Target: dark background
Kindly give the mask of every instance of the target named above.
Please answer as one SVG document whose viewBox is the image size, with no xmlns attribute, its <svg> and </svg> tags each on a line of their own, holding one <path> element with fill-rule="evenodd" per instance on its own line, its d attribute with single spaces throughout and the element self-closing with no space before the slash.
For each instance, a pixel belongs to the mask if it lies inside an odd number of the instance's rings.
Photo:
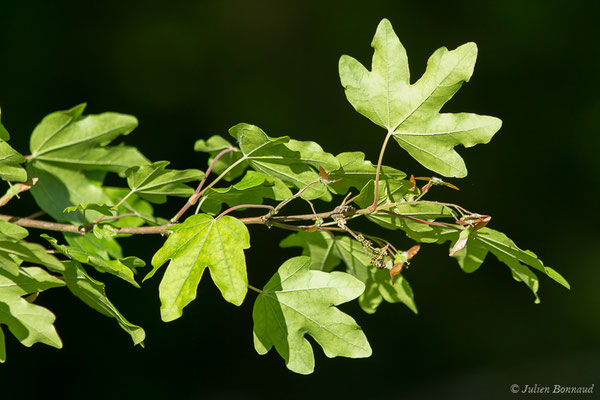
<svg viewBox="0 0 600 400">
<path fill-rule="evenodd" d="M 89 113 L 116 111 L 137 115 L 141 126 L 126 139 L 153 160 L 171 160 L 174 168 L 205 168 L 206 157 L 193 151 L 194 140 L 225 132 L 238 121 L 257 124 L 272 136 L 289 135 L 297 139 L 317 141 L 332 153 L 361 150 L 374 161 L 384 133 L 347 104 L 337 73 L 338 56 L 349 53 L 370 66 L 372 36 L 381 17 L 389 18 L 408 52 L 413 81 L 421 75 L 430 54 L 440 46 L 454 47 L 473 40 L 481 49 L 474 76 L 443 110 L 454 112 L 468 111 L 500 117 L 505 125 L 490 144 L 459 150 L 467 162 L 470 176 L 458 182 L 461 192 L 440 189 L 435 196 L 493 216 L 492 227 L 508 233 L 522 248 L 531 249 L 571 281 L 571 292 L 540 275 L 541 304 L 536 305 L 526 286 L 512 281 L 508 268 L 490 256 L 477 273 L 463 274 L 444 246 L 426 245 L 406 274 L 416 294 L 418 317 L 401 305 L 383 304 L 375 315 L 367 315 L 352 303 L 341 308 L 355 317 L 369 337 L 375 354 L 366 360 L 327 359 L 315 344 L 316 372 L 309 377 L 290 373 L 274 350 L 262 358 L 253 350 L 251 313 L 254 293 L 240 309 L 225 302 L 206 276 L 200 284 L 197 300 L 185 309 L 183 318 L 169 324 L 159 321 L 158 276 L 137 290 L 118 280 L 102 276 L 112 300 L 129 319 L 147 329 L 146 349 L 135 348 L 114 321 L 93 312 L 63 289 L 43 293 L 37 301 L 55 312 L 64 347 L 61 351 L 38 344 L 28 350 L 7 334 L 8 362 L 0 367 L 1 396 L 38 397 L 49 391 L 65 398 L 178 398 L 237 399 L 288 398 L 439 399 L 516 398 L 508 391 L 511 384 L 578 386 L 596 384 L 594 398 L 600 393 L 600 312 L 598 254 L 598 202 L 599 90 L 598 8 L 585 1 L 514 1 L 490 2 L 330 1 L 66 2 L 30 1 L 0 3 L 0 101 L 3 123 L 12 134 L 11 145 L 27 155 L 29 134 L 43 115 L 86 101 Z M 293 249 L 282 251 L 275 246 L 284 233 L 251 226 L 252 248 L 247 254 L 250 282 L 260 287 L 285 259 L 299 253 Z M 124 240 L 125 254 L 141 256 L 148 262 L 163 240 L 157 236 Z M 384 162 L 418 176 L 428 174 L 397 146 L 390 145 Z M 29 195 L 6 211 L 24 215 L 37 210 Z M 156 209 L 169 218 L 184 200 Z M 399 244 L 407 243 L 401 233 L 387 232 Z"/>
</svg>

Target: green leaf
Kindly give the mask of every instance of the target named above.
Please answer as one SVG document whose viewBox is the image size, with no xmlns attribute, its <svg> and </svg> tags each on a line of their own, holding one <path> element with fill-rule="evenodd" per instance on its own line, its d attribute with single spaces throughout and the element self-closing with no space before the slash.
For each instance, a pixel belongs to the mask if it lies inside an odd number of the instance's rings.
<svg viewBox="0 0 600 400">
<path fill-rule="evenodd" d="M 4 270 L 0 270 L 0 291 L 3 295 L 12 294 L 19 296 L 27 295 L 32 293 L 41 292 L 51 288 L 60 287 L 65 285 L 64 281 L 50 274 L 42 268 L 36 267 L 21 267 L 16 275 Z"/>
<path fill-rule="evenodd" d="M 134 279 L 134 271 L 136 267 L 145 267 L 145 262 L 137 257 L 133 257 L 119 258 L 115 260 L 106 258 L 98 257 L 95 252 L 91 251 L 84 247 L 78 247 L 77 244 L 69 246 L 65 245 L 60 245 L 56 239 L 43 233 L 41 237 L 45 239 L 59 252 L 70 259 L 93 266 L 96 270 L 102 273 L 108 273 L 116 276 L 126 281 L 136 287 L 140 287 Z"/>
<path fill-rule="evenodd" d="M 307 257 L 295 257 L 285 262 L 267 284 L 257 298 L 253 310 L 255 350 L 260 354 L 265 354 L 274 346 L 285 361 L 288 368 L 296 373 L 309 374 L 314 371 L 314 356 L 312 348 L 305 335 L 310 334 L 323 349 L 328 358 L 339 356 L 355 358 L 369 357 L 372 351 L 366 337 L 361 329 L 351 317 L 334 307 L 357 298 L 364 290 L 364 284 L 350 275 L 342 272 L 326 272 L 310 270 L 311 259 Z"/>
<path fill-rule="evenodd" d="M 1 324 L 0 326 L 0 363 L 4 363 L 6 360 L 6 351 L 4 335 Z"/>
<path fill-rule="evenodd" d="M 0 293 L 0 324 L 7 325 L 12 334 L 25 346 L 29 347 L 36 343 L 43 343 L 53 347 L 62 348 L 62 343 L 53 324 L 55 319 L 54 314 L 46 308 L 30 303 L 21 297 L 10 294 L 6 295 Z"/>
<path fill-rule="evenodd" d="M 280 247 L 303 247 L 302 255 L 310 257 L 312 261 L 310 268 L 327 272 L 331 271 L 344 261 L 348 272 L 365 284 L 365 291 L 359 298 L 359 304 L 366 313 L 374 313 L 384 299 L 390 303 L 402 302 L 416 314 L 417 310 L 412 290 L 407 280 L 399 274 L 392 284 L 388 269 L 380 270 L 370 265 L 371 257 L 356 240 L 343 236 L 335 236 L 327 232 L 313 232 L 301 231 L 288 236 L 280 243 Z"/>
<path fill-rule="evenodd" d="M 51 275 L 41 268 L 35 267 L 28 267 L 18 269 L 18 274 L 14 275 L 0 268 L 0 324 L 7 325 L 12 334 L 24 345 L 28 347 L 38 342 L 58 348 L 62 348 L 62 343 L 53 325 L 55 318 L 54 314 L 45 308 L 28 302 L 22 296 L 43 291 L 51 288 L 64 286 L 65 282 Z M 0 358 L 5 361 L 4 339 L 2 334 L 0 341 Z"/>
<path fill-rule="evenodd" d="M 151 203 L 142 199 L 138 196 L 134 194 L 130 194 L 130 190 L 125 188 L 109 187 L 102 187 L 104 193 L 110 200 L 111 204 L 116 204 L 122 199 L 129 194 L 129 196 L 117 209 L 117 215 L 136 213 L 138 216 L 124 217 L 111 221 L 111 224 L 117 227 L 137 227 L 147 223 L 151 225 L 163 225 L 169 222 L 167 219 L 154 216 L 154 211 Z"/>
<path fill-rule="evenodd" d="M 161 301 L 161 316 L 164 321 L 170 321 L 180 317 L 185 306 L 195 299 L 197 286 L 206 267 L 208 267 L 212 278 L 226 300 L 238 306 L 242 304 L 247 291 L 247 279 L 246 264 L 243 250 L 250 247 L 248 230 L 241 221 L 230 216 L 215 218 L 205 214 L 198 214 L 187 218 L 183 223 L 169 227 L 173 232 L 162 247 L 157 251 L 152 260 L 153 269 L 144 280 L 149 279 L 167 260 L 171 260 L 161 282 L 159 289 Z"/>
<path fill-rule="evenodd" d="M 329 272 L 336 268 L 341 262 L 342 258 L 339 251 L 337 239 L 341 239 L 341 237 L 336 237 L 327 232 L 317 232 L 299 231 L 299 232 L 291 234 L 282 240 L 279 245 L 283 248 L 296 247 L 300 247 L 303 249 L 301 255 L 306 256 L 311 258 L 311 262 L 310 269 Z"/>
<path fill-rule="evenodd" d="M 103 215 L 108 216 L 113 216 L 114 207 L 103 202 L 100 203 L 79 204 L 75 206 L 71 206 L 67 207 L 63 210 L 63 213 L 68 213 L 73 212 L 79 210 L 84 210 L 82 211 L 90 210 L 98 212 Z"/>
<path fill-rule="evenodd" d="M 7 141 L 11 138 L 10 137 L 9 133 L 2 124 L 0 121 L 0 139 L 6 141 Z M 0 111 L 0 120 L 1 118 L 1 109 Z"/>
<path fill-rule="evenodd" d="M 92 234 L 88 234 L 84 235 L 72 233 L 62 233 L 67 243 L 71 246 L 79 249 L 89 254 L 105 260 L 112 258 L 116 258 L 118 259 L 123 258 L 123 254 L 120 244 L 113 238 L 104 238 L 100 239 Z"/>
<path fill-rule="evenodd" d="M 145 165 L 150 162 L 134 147 L 121 145 L 109 146 L 92 148 L 84 152 L 73 152 L 69 154 L 64 154 L 54 157 L 47 155 L 40 156 L 35 159 L 74 169 L 93 170 L 100 170 L 114 172 L 121 174 L 124 171 L 134 165 Z"/>
<path fill-rule="evenodd" d="M 292 196 L 291 190 L 279 179 L 267 176 L 261 173 L 254 171 L 248 171 L 244 177 L 237 183 L 226 188 L 209 188 L 204 194 L 202 198 L 201 209 L 205 212 L 212 214 L 216 214 L 220 212 L 223 202 L 231 207 L 242 204 L 262 204 L 264 198 L 268 198 L 276 200 L 283 200 Z"/>
<path fill-rule="evenodd" d="M 117 232 L 116 230 L 112 225 L 108 224 L 102 224 L 98 223 L 100 224 L 95 224 L 93 228 L 93 233 L 98 239 L 111 238 L 117 236 Z"/>
<path fill-rule="evenodd" d="M 17 275 L 19 271 L 19 267 L 23 261 L 13 254 L 7 253 L 0 251 L 0 268 L 14 275 Z"/>
<path fill-rule="evenodd" d="M 26 164 L 29 176 L 40 178 L 31 191 L 37 204 L 57 221 L 78 224 L 82 222 L 81 212 L 63 214 L 63 210 L 67 207 L 79 204 L 102 203 L 110 203 L 109 197 L 102 191 L 101 184 L 107 171 L 122 173 L 129 167 L 148 164 L 148 160 L 134 149 L 123 146 L 105 146 L 119 136 L 129 134 L 137 125 L 137 121 L 134 117 L 115 113 L 106 113 L 81 117 L 85 104 L 72 109 L 53 113 L 44 118 L 31 135 L 30 144 L 32 159 Z M 98 218 L 102 215 L 91 210 L 86 216 L 90 221 Z M 116 242 L 108 244 L 114 248 Z"/>
<path fill-rule="evenodd" d="M 57 221 L 74 224 L 81 224 L 83 220 L 81 211 L 63 214 L 65 208 L 75 205 L 88 204 L 111 203 L 109 198 L 98 184 L 90 176 L 89 172 L 68 169 L 44 162 L 37 162 L 27 164 L 28 173 L 39 178 L 37 184 L 32 187 L 31 192 L 38 206 L 45 211 Z M 88 221 L 96 219 L 103 215 L 91 210 L 85 214 Z"/>
<path fill-rule="evenodd" d="M 27 180 L 27 174 L 24 168 L 19 165 L 26 161 L 24 157 L 10 146 L 6 141 L 0 139 L 0 178 L 4 180 L 10 181 L 23 182 Z"/>
<path fill-rule="evenodd" d="M 121 328 L 130 334 L 135 345 L 140 344 L 143 346 L 143 342 L 145 338 L 145 333 L 142 328 L 129 322 L 116 308 L 110 301 L 106 295 L 104 284 L 90 277 L 79 263 L 75 261 L 65 261 L 66 270 L 64 276 L 68 289 L 77 297 L 81 299 L 86 304 L 102 314 L 116 319 Z"/>
<path fill-rule="evenodd" d="M 135 117 L 128 115 L 109 112 L 96 115 L 81 116 L 86 104 L 81 104 L 71 109 L 53 113 L 45 117 L 36 127 L 31 135 L 30 146 L 33 160 L 41 161 L 73 169 L 97 169 L 121 173 L 130 166 L 148 164 L 148 160 L 135 148 L 126 146 L 105 146 L 121 135 L 127 135 L 137 127 L 138 123 Z"/>
<path fill-rule="evenodd" d="M 4 220 L 0 220 L 0 240 L 13 240 L 17 241 L 23 239 L 28 236 L 28 231 L 22 227 Z"/>
<path fill-rule="evenodd" d="M 199 140 L 195 143 L 194 150 L 200 152 L 206 152 L 210 154 L 208 165 L 212 165 L 216 156 L 222 151 L 229 148 L 233 148 L 236 149 L 223 155 L 214 163 L 212 171 L 216 174 L 219 175 L 232 165 L 236 164 L 224 177 L 225 181 L 230 181 L 242 175 L 249 165 L 245 160 L 241 160 L 243 156 L 240 150 L 234 146 L 228 141 L 219 135 L 215 135 L 206 140 Z"/>
<path fill-rule="evenodd" d="M 510 268 L 513 277 L 527 285 L 535 296 L 537 304 L 539 298 L 537 293 L 539 288 L 538 277 L 528 268 L 531 267 L 543 273 L 563 286 L 569 289 L 569 283 L 557 272 L 553 269 L 544 265 L 534 253 L 528 250 L 522 250 L 510 239 L 504 233 L 485 227 L 471 233 L 464 249 L 455 253 L 453 257 L 457 259 L 458 263 L 464 272 L 471 273 L 477 270 L 481 265 L 489 252 L 495 255 L 499 260 Z M 441 244 L 447 241 L 451 242 L 451 250 L 462 232 L 450 228 L 437 226 L 427 226 L 424 230 L 417 231 L 410 229 L 405 229 L 408 236 L 413 239 L 420 242 Z"/>
<path fill-rule="evenodd" d="M 411 86 L 407 55 L 388 20 L 384 18 L 379 25 L 371 46 L 375 49 L 372 65 L 372 71 L 368 71 L 362 64 L 353 58 L 345 55 L 340 58 L 339 67 L 340 78 L 348 100 L 358 112 L 386 130 L 415 159 L 430 170 L 448 177 L 463 177 L 468 174 L 464 161 L 453 148 L 458 145 L 470 147 L 480 143 L 488 143 L 501 126 L 501 121 L 497 118 L 467 113 L 452 114 L 439 112 L 442 107 L 471 77 L 477 55 L 477 46 L 473 43 L 468 43 L 452 51 L 442 47 L 433 54 L 428 61 L 425 74 Z"/>
<path fill-rule="evenodd" d="M 532 252 L 528 250 L 522 250 L 510 239 L 504 234 L 498 231 L 485 227 L 473 233 L 467 242 L 466 248 L 456 253 L 455 257 L 463 269 L 467 271 L 474 271 L 479 267 L 485 258 L 488 251 L 494 254 L 499 260 L 507 265 L 515 275 L 529 287 L 536 297 L 536 302 L 540 302 L 537 294 L 538 286 L 538 280 L 534 273 L 530 271 L 526 266 L 531 267 L 543 273 L 563 286 L 570 290 L 570 285 L 560 274 L 550 267 L 546 267 L 540 259 Z"/>
<path fill-rule="evenodd" d="M 280 179 L 288 185 L 300 189 L 305 187 L 312 182 L 319 179 L 318 166 L 323 167 L 327 172 L 339 169 L 339 162 L 332 154 L 324 152 L 322 148 L 314 142 L 293 140 L 286 136 L 277 138 L 271 138 L 257 126 L 246 124 L 238 124 L 228 131 L 238 142 L 243 155 L 241 159 L 247 162 L 251 168 L 266 175 Z M 318 183 L 313 185 L 304 192 L 302 196 L 309 200 L 320 198 L 325 201 L 331 201 L 331 196 L 325 185 Z"/>
<path fill-rule="evenodd" d="M 7 142 L 10 138 L 9 133 L 0 122 L 0 179 L 11 181 L 22 182 L 27 181 L 27 176 L 26 171 L 19 165 L 27 160 L 18 152 L 13 149 Z M 1 117 L 1 110 L 0 115 Z"/>
<path fill-rule="evenodd" d="M 341 179 L 341 181 L 330 184 L 329 186 L 335 194 L 346 194 L 352 186 L 360 191 L 369 181 L 375 180 L 376 174 L 376 166 L 369 161 L 364 160 L 365 156 L 363 152 L 345 152 L 337 155 L 336 158 L 340 164 L 340 168 L 334 171 L 329 174 L 332 180 Z M 389 181 L 387 180 L 400 181 L 407 176 L 405 173 L 390 167 L 382 166 L 380 173 L 380 181 Z"/>
<path fill-rule="evenodd" d="M 63 264 L 58 259 L 52 255 L 47 253 L 43 247 L 35 243 L 30 243 L 23 241 L 14 242 L 12 241 L 0 241 L 0 254 L 16 257 L 20 260 L 26 261 L 45 266 L 50 270 L 56 272 L 63 272 L 64 268 Z"/>
<path fill-rule="evenodd" d="M 452 216 L 448 208 L 438 204 L 425 202 L 402 204 L 407 201 L 407 196 L 413 196 L 410 190 L 413 186 L 412 182 L 403 180 L 388 180 L 379 183 L 379 195 L 378 208 L 404 215 L 405 217 L 383 213 L 368 214 L 366 218 L 387 229 L 404 229 L 412 239 L 411 233 L 421 232 L 430 230 L 429 226 L 419 222 L 413 221 L 406 217 L 410 217 L 425 220 L 434 220 L 440 218 L 451 218 Z M 361 208 L 365 208 L 371 205 L 373 201 L 375 183 L 371 181 L 362 189 L 359 196 L 353 200 Z"/>
<path fill-rule="evenodd" d="M 149 201 L 157 203 L 162 203 L 166 202 L 166 196 L 177 196 L 186 197 L 194 194 L 194 189 L 184 184 L 186 182 L 201 180 L 204 176 L 204 172 L 194 169 L 180 170 L 169 170 L 164 168 L 170 163 L 167 161 L 159 161 L 149 165 L 138 167 L 133 167 L 125 172 L 127 177 L 128 184 L 132 192 L 136 193 L 141 197 Z"/>
<path fill-rule="evenodd" d="M 70 206 L 79 204 L 100 203 L 111 204 L 111 200 L 100 185 L 103 178 L 103 173 L 99 174 L 94 171 L 78 171 L 60 167 L 44 162 L 35 162 L 27 165 L 28 173 L 39 177 L 39 181 L 31 190 L 33 196 L 39 206 L 57 221 L 78 225 L 83 223 L 83 216 L 81 211 L 63 214 L 64 209 Z M 81 247 L 101 258 L 107 259 L 111 256 L 117 258 L 122 257 L 121 249 L 115 238 L 98 239 L 92 235 L 68 234 L 64 235 L 69 244 Z M 92 221 L 99 218 L 103 215 L 90 209 L 86 214 L 86 221 Z"/>
</svg>

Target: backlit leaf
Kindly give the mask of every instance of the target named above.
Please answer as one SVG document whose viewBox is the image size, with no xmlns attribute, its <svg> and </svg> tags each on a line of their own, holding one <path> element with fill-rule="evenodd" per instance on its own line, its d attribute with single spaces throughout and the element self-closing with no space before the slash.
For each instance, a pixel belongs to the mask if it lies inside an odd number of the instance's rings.
<svg viewBox="0 0 600 400">
<path fill-rule="evenodd" d="M 0 268 L 0 324 L 7 325 L 11 333 L 24 345 L 28 347 L 36 343 L 43 343 L 61 349 L 62 343 L 53 324 L 55 319 L 54 314 L 45 308 L 31 303 L 22 297 L 31 293 L 37 293 L 51 288 L 64 286 L 65 282 L 42 269 L 37 267 L 27 267 L 18 269 L 18 274 L 14 275 Z M 0 338 L 0 361 L 4 361 L 6 357 L 3 334 Z"/>
<path fill-rule="evenodd" d="M 53 313 L 47 309 L 38 305 L 31 303 L 19 296 L 10 293 L 4 294 L 0 292 L 0 324 L 7 325 L 11 333 L 25 346 L 29 347 L 36 343 L 43 343 L 56 348 L 62 348 L 62 343 L 54 326 L 55 317 Z"/>
<path fill-rule="evenodd" d="M 341 356 L 355 358 L 369 357 L 372 351 L 365 335 L 353 318 L 334 307 L 357 298 L 364 290 L 364 284 L 349 274 L 341 272 L 326 273 L 321 271 L 310 270 L 311 259 L 307 257 L 295 257 L 285 262 L 265 286 L 257 298 L 253 310 L 255 348 L 259 354 L 265 354 L 274 346 L 290 370 L 303 374 L 311 374 L 314 369 L 314 356 L 312 348 L 305 335 L 309 334 L 321 346 L 328 357 Z"/>
<path fill-rule="evenodd" d="M 126 146 L 105 146 L 121 135 L 127 135 L 137 127 L 138 123 L 135 117 L 128 115 L 109 112 L 81 117 L 86 105 L 81 104 L 68 110 L 55 112 L 46 116 L 34 130 L 30 140 L 30 149 L 32 153 L 32 159 L 73 169 L 97 169 L 121 173 L 133 165 L 140 165 L 147 164 L 148 160 L 135 148 Z"/>
<path fill-rule="evenodd" d="M 480 143 L 488 143 L 500 127 L 502 122 L 497 118 L 467 113 L 452 114 L 439 112 L 442 106 L 471 78 L 478 50 L 474 43 L 468 43 L 452 51 L 442 47 L 433 54 L 428 61 L 425 73 L 417 82 L 411 85 L 406 52 L 388 20 L 384 19 L 379 25 L 371 46 L 375 49 L 372 65 L 372 71 L 368 71 L 362 64 L 353 58 L 345 55 L 340 58 L 339 67 L 340 78 L 348 100 L 358 112 L 385 129 L 410 155 L 427 168 L 445 176 L 462 177 L 468 175 L 464 161 L 453 148 L 458 145 L 470 147 Z"/>
<path fill-rule="evenodd" d="M 170 321 L 180 317 L 185 306 L 195 299 L 197 287 L 204 271 L 208 266 L 212 279 L 226 300 L 236 305 L 241 305 L 246 295 L 248 283 L 244 250 L 250 247 L 248 230 L 241 221 L 230 216 L 215 218 L 205 214 L 198 214 L 188 218 L 182 223 L 169 228 L 173 232 L 152 259 L 153 269 L 144 280 L 150 278 L 161 265 L 171 260 L 164 275 L 159 288 L 161 301 L 161 316 L 164 321 Z"/>
<path fill-rule="evenodd" d="M 387 302 L 394 303 L 401 302 L 417 314 L 417 309 L 414 299 L 414 295 L 408 282 L 400 273 L 392 283 L 388 269 L 380 270 L 370 265 L 371 256 L 366 252 L 359 242 L 346 236 L 334 236 L 327 232 L 313 232 L 301 231 L 290 235 L 280 242 L 280 246 L 285 248 L 290 247 L 303 247 L 302 255 L 310 257 L 312 261 L 309 268 L 328 272 L 334 269 L 343 261 L 346 265 L 347 271 L 365 284 L 365 291 L 359 298 L 359 304 L 366 313 L 374 313 L 384 298 Z"/>
<path fill-rule="evenodd" d="M 277 138 L 271 138 L 257 126 L 246 124 L 238 124 L 229 130 L 230 134 L 238 141 L 240 149 L 243 155 L 241 159 L 247 162 L 251 168 L 266 175 L 280 179 L 290 186 L 301 189 L 319 178 L 318 166 L 323 167 L 327 172 L 339 169 L 339 162 L 332 154 L 324 152 L 322 148 L 316 143 L 308 141 L 297 141 L 285 136 Z M 318 183 L 313 185 L 304 192 L 303 197 L 309 200 L 319 198 L 326 201 L 330 200 L 331 196 L 325 185 Z"/>
<path fill-rule="evenodd" d="M 201 180 L 204 176 L 203 172 L 195 169 L 179 170 L 164 169 L 170 163 L 167 161 L 159 161 L 149 165 L 138 167 L 133 167 L 126 171 L 127 179 L 128 184 L 132 192 L 136 193 L 141 197 L 149 201 L 156 203 L 164 203 L 166 200 L 166 196 L 174 196 L 187 197 L 194 193 L 194 189 L 183 183 Z"/>
</svg>

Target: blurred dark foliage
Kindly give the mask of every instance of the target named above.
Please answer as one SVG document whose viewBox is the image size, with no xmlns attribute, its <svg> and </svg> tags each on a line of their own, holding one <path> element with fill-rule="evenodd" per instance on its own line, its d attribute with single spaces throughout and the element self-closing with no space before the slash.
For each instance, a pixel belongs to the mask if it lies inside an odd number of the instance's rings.
<svg viewBox="0 0 600 400">
<path fill-rule="evenodd" d="M 468 165 L 469 177 L 455 182 L 462 191 L 436 190 L 433 195 L 493 216 L 491 226 L 505 232 L 523 248 L 531 249 L 572 283 L 571 293 L 541 276 L 541 305 L 536 305 L 526 287 L 511 280 L 509 270 L 490 256 L 479 271 L 470 275 L 463 274 L 444 246 L 426 245 L 405 274 L 414 288 L 420 313 L 417 317 L 401 305 L 383 304 L 375 315 L 366 315 L 354 304 L 343 306 L 363 326 L 375 352 L 368 360 L 327 359 L 316 345 L 317 369 L 311 377 L 292 375 L 273 351 L 265 357 L 257 356 L 252 345 L 252 292 L 240 309 L 224 302 L 206 275 L 198 288 L 198 299 L 185 309 L 182 319 L 166 324 L 159 321 L 158 276 L 137 290 L 120 281 L 95 274 L 108 284 L 108 295 L 130 320 L 147 330 L 146 349 L 134 348 L 115 322 L 96 313 L 61 289 L 42 294 L 37 302 L 54 310 L 65 347 L 58 350 L 38 345 L 26 350 L 10 334 L 7 338 L 8 362 L 0 367 L 1 393 L 29 397 L 52 391 L 62 398 L 187 398 L 234 399 L 291 398 L 438 399 L 511 398 L 510 384 L 571 385 L 600 385 L 600 313 L 598 251 L 599 102 L 598 2 L 572 1 L 425 2 L 405 1 L 243 1 L 181 2 L 50 2 L 46 1 L 0 2 L 0 102 L 3 122 L 12 135 L 12 145 L 27 154 L 29 132 L 45 114 L 87 101 L 89 112 L 117 111 L 137 115 L 141 126 L 126 139 L 153 160 L 171 160 L 173 168 L 205 168 L 206 156 L 193 152 L 194 140 L 226 132 L 237 122 L 255 123 L 272 136 L 289 135 L 297 139 L 318 141 L 328 152 L 362 151 L 375 160 L 384 132 L 353 111 L 345 99 L 337 74 L 338 56 L 349 53 L 368 65 L 373 51 L 369 45 L 379 20 L 387 16 L 407 49 L 414 81 L 423 73 L 428 56 L 439 46 L 453 47 L 474 40 L 481 50 L 473 78 L 443 110 L 455 112 L 468 111 L 501 117 L 505 125 L 489 145 L 460 150 Z M 298 252 L 274 247 L 285 232 L 251 226 L 251 249 L 247 256 L 250 281 L 262 286 L 279 264 Z M 126 254 L 140 256 L 148 262 L 163 240 L 159 237 L 138 237 L 122 241 Z M 428 173 L 393 144 L 386 154 L 385 163 L 419 176 Z M 27 195 L 23 200 L 2 210 L 23 216 L 38 209 Z M 183 200 L 156 209 L 168 218 Z M 400 232 L 385 232 L 385 236 L 403 245 L 409 244 Z"/>
</svg>

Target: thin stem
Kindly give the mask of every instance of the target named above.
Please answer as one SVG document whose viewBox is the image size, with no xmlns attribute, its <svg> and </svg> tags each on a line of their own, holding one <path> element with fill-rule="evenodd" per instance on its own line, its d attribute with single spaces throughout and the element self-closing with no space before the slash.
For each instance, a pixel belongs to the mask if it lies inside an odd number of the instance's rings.
<svg viewBox="0 0 600 400">
<path fill-rule="evenodd" d="M 377 210 L 377 213 L 384 213 L 397 216 L 403 218 L 413 220 L 413 221 L 429 225 L 446 227 L 451 229 L 455 229 L 456 230 L 461 231 L 462 229 L 452 225 L 438 222 L 434 221 L 430 221 L 424 220 L 410 216 L 398 213 L 393 212 L 388 210 Z"/>
<path fill-rule="evenodd" d="M 206 198 L 207 197 L 202 197 L 198 202 L 195 212 L 195 214 L 198 214 L 200 211 L 201 207 L 204 202 Z"/>
<path fill-rule="evenodd" d="M 136 212 L 131 212 L 133 213 L 128 213 L 117 215 L 118 216 L 107 217 L 102 220 L 106 221 L 110 221 L 115 220 L 122 218 L 129 217 L 134 217 L 143 218 L 140 214 Z"/>
<path fill-rule="evenodd" d="M 134 192 L 133 190 L 129 190 L 131 191 L 121 199 L 114 207 L 116 209 L 118 209 Z M 101 216 L 93 222 L 93 224 L 97 224 L 101 221 L 105 219 L 108 216 L 103 215 Z M 85 210 L 84 208 L 83 212 L 84 226 L 85 224 Z"/>
<path fill-rule="evenodd" d="M 224 211 L 217 216 L 217 218 L 221 217 L 225 215 L 234 210 L 242 208 L 264 208 L 272 210 L 274 210 L 274 207 L 270 205 L 252 204 L 244 204 L 240 205 L 237 205 L 230 208 Z"/>
<path fill-rule="evenodd" d="M 294 194 L 286 199 L 285 199 L 278 204 L 274 209 L 271 215 L 276 215 L 280 210 L 284 206 L 294 199 L 298 197 L 306 190 L 313 185 L 319 182 L 321 178 L 318 178 L 311 182 Z"/>
<path fill-rule="evenodd" d="M 38 211 L 33 213 L 26 217 L 24 217 L 30 219 L 34 219 L 36 218 L 42 216 L 46 214 L 46 212 L 42 210 L 40 210 Z"/>
<path fill-rule="evenodd" d="M 393 132 L 389 131 L 385 138 L 385 139 L 381 148 L 377 166 L 374 193 L 374 200 L 372 205 L 368 208 L 370 212 L 374 211 L 377 206 L 378 202 L 378 190 L 380 174 L 383 157 L 387 144 L 390 138 L 393 134 Z"/>
<path fill-rule="evenodd" d="M 272 210 L 267 214 L 257 217 L 238 218 L 241 222 L 247 225 L 257 224 L 258 225 L 274 225 L 285 229 L 300 230 L 305 230 L 313 227 L 310 226 L 304 227 L 286 224 L 288 222 L 294 222 L 333 218 L 341 214 L 347 219 L 351 219 L 363 215 L 373 213 L 367 209 L 353 210 L 351 214 L 347 215 L 343 214 L 338 208 L 331 211 L 314 214 L 306 214 L 282 216 L 275 216 L 271 214 Z M 24 227 L 47 230 L 85 234 L 80 230 L 80 226 L 18 217 L 0 214 L 0 219 L 8 221 Z M 174 223 L 171 222 L 165 225 L 134 227 L 115 228 L 118 234 L 167 234 L 171 232 L 170 228 Z M 412 220 L 421 223 L 449 228 L 460 231 L 462 228 L 449 224 L 442 223 L 434 221 L 428 221 L 382 209 L 378 209 L 376 213 L 385 213 Z M 322 226 L 318 230 L 339 230 L 336 228 Z M 393 206 L 387 203 L 384 207 Z"/>
<path fill-rule="evenodd" d="M 176 223 L 181 217 L 191 206 L 195 204 L 202 195 L 204 191 L 211 187 L 217 182 L 224 176 L 228 173 L 231 168 L 238 164 L 239 161 L 233 164 L 220 175 L 208 186 L 203 190 L 202 189 L 208 177 L 216 163 L 220 157 L 227 153 L 235 150 L 235 148 L 231 147 L 221 151 L 213 160 L 206 172 L 204 177 L 201 181 L 193 194 L 189 197 L 187 201 L 184 205 L 179 211 L 171 220 L 172 223 Z"/>
<path fill-rule="evenodd" d="M 260 294 L 264 293 L 263 292 L 263 291 L 249 284 L 248 283 L 248 288 Z"/>
<path fill-rule="evenodd" d="M 198 194 L 202 195 L 202 193 L 212 187 L 231 171 L 234 168 L 242 162 L 246 160 L 246 159 L 247 158 L 243 157 L 238 160 L 232 164 L 225 170 L 203 190 Z M 213 166 L 217 159 L 216 157 L 214 161 L 213 159 Z M 230 148 L 232 149 L 228 151 L 230 151 L 237 150 L 234 148 Z"/>
<path fill-rule="evenodd" d="M 121 199 L 114 207 L 117 208 L 123 204 L 134 192 L 132 189 L 128 194 Z"/>
</svg>

